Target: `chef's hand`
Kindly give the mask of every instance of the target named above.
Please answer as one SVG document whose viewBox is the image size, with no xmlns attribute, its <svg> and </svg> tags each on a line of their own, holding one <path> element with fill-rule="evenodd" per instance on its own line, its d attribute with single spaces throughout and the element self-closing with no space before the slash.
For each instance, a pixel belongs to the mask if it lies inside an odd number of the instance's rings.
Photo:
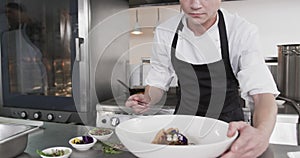
<svg viewBox="0 0 300 158">
<path fill-rule="evenodd" d="M 149 108 L 150 106 L 148 102 L 145 98 L 144 94 L 135 94 L 131 96 L 130 96 L 127 100 L 125 104 L 126 107 L 128 107 L 132 108 L 135 113 L 137 114 L 141 114 L 145 112 L 150 109 Z"/>
<path fill-rule="evenodd" d="M 241 122 L 231 122 L 229 125 L 229 129 L 227 135 L 230 137 L 234 136 L 235 132 L 237 131 L 239 132 L 239 136 L 235 142 L 234 141 L 232 145 L 228 152 L 224 153 L 221 157 L 222 158 L 254 158 L 260 156 L 267 148 L 269 144 L 269 137 L 267 133 L 265 131 L 255 128 L 244 122 L 240 121 Z"/>
</svg>

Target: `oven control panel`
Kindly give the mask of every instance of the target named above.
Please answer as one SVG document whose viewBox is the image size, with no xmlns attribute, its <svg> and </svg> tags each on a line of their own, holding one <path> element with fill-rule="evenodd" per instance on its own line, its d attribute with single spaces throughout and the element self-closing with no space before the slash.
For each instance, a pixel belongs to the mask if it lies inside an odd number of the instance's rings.
<svg viewBox="0 0 300 158">
<path fill-rule="evenodd" d="M 97 119 L 96 124 L 97 127 L 114 128 L 122 122 L 128 120 L 132 118 L 134 118 L 135 117 L 131 115 L 119 114 L 113 114 L 109 112 L 102 112 L 102 114 L 101 115 L 97 115 Z"/>
<path fill-rule="evenodd" d="M 67 112 L 55 111 L 43 110 L 25 109 L 21 109 L 17 108 L 11 110 L 11 116 L 15 118 L 20 118 L 25 119 L 36 120 L 54 122 L 58 122 L 62 123 L 67 122 L 71 114 Z"/>
<path fill-rule="evenodd" d="M 110 128 L 114 128 L 122 122 L 133 118 L 139 117 L 143 117 L 145 115 L 139 115 L 129 114 L 124 111 L 120 109 L 120 107 L 112 105 L 105 105 L 97 104 L 96 107 L 97 113 L 96 122 L 96 126 L 99 127 Z M 172 114 L 174 113 L 174 109 L 162 109 L 156 114 L 161 115 L 168 114 Z"/>
</svg>

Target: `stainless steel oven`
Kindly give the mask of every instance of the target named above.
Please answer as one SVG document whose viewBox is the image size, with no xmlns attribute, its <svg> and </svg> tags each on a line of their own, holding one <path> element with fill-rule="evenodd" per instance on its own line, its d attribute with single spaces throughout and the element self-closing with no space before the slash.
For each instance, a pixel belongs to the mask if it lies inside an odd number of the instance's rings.
<svg viewBox="0 0 300 158">
<path fill-rule="evenodd" d="M 177 98 L 175 92 L 174 94 L 175 88 L 172 88 L 168 93 L 166 99 L 167 100 L 162 100 L 162 105 L 164 106 L 157 106 L 153 108 L 150 108 L 148 111 L 141 115 L 135 115 L 131 108 L 127 108 L 124 104 L 127 99 L 127 96 L 120 96 L 116 98 L 109 99 L 101 102 L 96 106 L 97 113 L 96 122 L 96 126 L 99 127 L 115 128 L 116 126 L 122 122 L 133 118 L 146 116 L 153 115 L 171 115 L 174 113 L 176 104 L 177 104 Z"/>
<path fill-rule="evenodd" d="M 117 84 L 114 79 L 118 79 L 126 81 L 126 66 L 128 62 L 129 36 L 131 28 L 129 24 L 128 0 L 53 0 L 49 1 L 45 0 L 0 0 L 0 31 L 1 35 L 0 44 L 1 51 L 0 96 L 0 115 L 10 117 L 60 122 L 69 122 L 82 123 L 90 125 L 95 125 L 96 121 L 96 104 L 102 101 L 113 97 L 112 87 Z M 16 2 L 17 4 L 10 4 L 10 11 L 4 6 L 10 2 Z M 10 18 L 8 21 L 8 15 L 14 15 Z M 22 13 L 16 13 L 19 9 Z M 117 69 L 117 73 L 112 72 Z"/>
<path fill-rule="evenodd" d="M 44 0 L 1 0 L 1 22 L 0 26 L 1 34 L 1 61 L 0 86 L 1 90 L 0 94 L 0 114 L 3 116 L 19 118 L 61 122 L 72 122 L 81 123 L 88 120 L 89 112 L 88 95 L 89 75 L 88 58 L 82 58 L 83 56 L 88 57 L 84 42 L 88 33 L 89 17 L 89 1 L 79 0 L 54 0 L 50 1 Z"/>
</svg>

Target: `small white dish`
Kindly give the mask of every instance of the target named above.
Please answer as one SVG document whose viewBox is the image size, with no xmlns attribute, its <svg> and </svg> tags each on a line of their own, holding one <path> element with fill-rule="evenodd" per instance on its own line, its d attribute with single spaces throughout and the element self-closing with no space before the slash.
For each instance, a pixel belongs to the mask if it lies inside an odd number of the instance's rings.
<svg viewBox="0 0 300 158">
<path fill-rule="evenodd" d="M 87 133 L 91 136 L 95 138 L 100 141 L 107 141 L 113 134 L 114 133 L 112 129 L 106 128 L 95 128 L 91 130 Z"/>
<path fill-rule="evenodd" d="M 67 147 L 53 147 L 49 148 L 42 150 L 43 153 L 48 154 L 52 154 L 52 153 L 57 151 L 58 150 L 62 150 L 67 153 L 63 154 L 65 155 L 59 156 L 47 156 L 39 154 L 42 158 L 67 158 L 71 155 L 72 151 L 72 149 Z"/>
<path fill-rule="evenodd" d="M 287 101 L 283 100 L 276 100 L 276 102 L 277 106 L 281 108 L 281 107 L 285 107 L 282 105 Z"/>
<path fill-rule="evenodd" d="M 283 100 L 276 100 L 276 104 L 278 105 L 282 105 L 287 101 Z"/>
<path fill-rule="evenodd" d="M 297 152 L 288 152 L 287 154 L 289 158 L 299 158 L 300 156 L 300 151 L 295 151 Z"/>
<path fill-rule="evenodd" d="M 77 138 L 77 139 L 82 140 L 82 136 L 78 136 L 78 137 L 71 138 L 69 141 L 69 143 L 71 146 L 79 151 L 86 151 L 90 149 L 90 148 L 94 146 L 97 141 L 98 140 L 92 137 L 93 141 L 93 142 L 86 144 L 75 144 L 74 145 L 73 140 Z"/>
</svg>

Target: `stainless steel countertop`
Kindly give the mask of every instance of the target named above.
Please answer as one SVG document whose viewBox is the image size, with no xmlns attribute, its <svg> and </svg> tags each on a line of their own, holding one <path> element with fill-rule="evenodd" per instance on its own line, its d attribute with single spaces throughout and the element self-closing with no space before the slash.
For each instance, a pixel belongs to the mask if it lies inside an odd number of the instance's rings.
<svg viewBox="0 0 300 158">
<path fill-rule="evenodd" d="M 93 148 L 87 151 L 78 151 L 72 147 L 68 142 L 71 138 L 78 136 L 87 135 L 88 129 L 89 127 L 79 125 L 55 123 L 45 122 L 41 129 L 35 132 L 30 134 L 29 137 L 27 147 L 22 155 L 21 155 L 16 158 L 37 158 L 40 156 L 36 152 L 37 149 L 42 150 L 46 148 L 57 146 L 63 146 L 70 147 L 73 151 L 70 158 L 111 158 L 109 157 L 118 158 L 136 158 L 130 152 L 125 151 L 120 154 L 111 155 L 102 153 L 101 148 L 101 143 L 97 142 Z M 115 134 L 112 136 L 112 140 L 118 140 Z"/>
<path fill-rule="evenodd" d="M 135 158 L 135 156 L 130 153 L 126 151 L 120 154 L 111 155 L 102 153 L 101 148 L 101 144 L 97 143 L 93 148 L 87 151 L 81 152 L 74 149 L 68 144 L 68 140 L 73 137 L 82 135 L 87 133 L 88 130 L 86 126 L 67 124 L 53 123 L 45 122 L 41 129 L 33 133 L 29 134 L 29 138 L 27 147 L 25 152 L 21 155 L 16 158 L 35 158 L 40 157 L 36 153 L 37 149 L 41 150 L 49 147 L 58 146 L 65 146 L 70 147 L 74 150 L 70 158 L 130 158 Z M 277 145 L 271 144 L 267 150 L 260 158 L 288 158 L 287 152 L 296 151 L 300 151 L 300 146 Z M 113 135 L 112 140 L 117 140 L 117 136 Z"/>
</svg>

